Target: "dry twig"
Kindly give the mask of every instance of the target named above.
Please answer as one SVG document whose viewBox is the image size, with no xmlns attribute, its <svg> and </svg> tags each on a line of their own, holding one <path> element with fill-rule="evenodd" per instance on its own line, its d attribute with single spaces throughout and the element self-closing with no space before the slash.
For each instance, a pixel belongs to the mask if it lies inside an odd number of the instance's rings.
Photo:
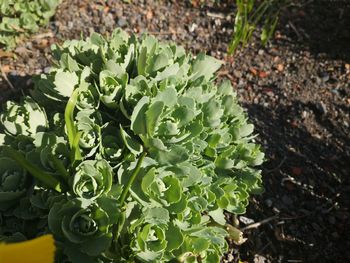
<svg viewBox="0 0 350 263">
<path fill-rule="evenodd" d="M 7 76 L 3 69 L 1 62 L 0 63 L 0 68 L 2 76 L 12 90 L 15 90 L 15 88 L 12 83 L 11 83 L 7 77 Z"/>
<path fill-rule="evenodd" d="M 277 215 L 270 217 L 258 222 L 248 225 L 245 227 L 241 228 L 241 231 L 244 231 L 249 229 L 256 228 L 260 227 L 260 226 L 278 218 L 278 215 Z"/>
</svg>

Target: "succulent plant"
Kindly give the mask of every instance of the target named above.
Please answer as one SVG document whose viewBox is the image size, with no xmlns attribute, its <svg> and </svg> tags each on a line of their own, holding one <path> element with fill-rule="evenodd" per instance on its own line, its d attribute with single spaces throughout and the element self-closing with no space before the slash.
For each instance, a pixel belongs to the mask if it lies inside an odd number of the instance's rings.
<svg viewBox="0 0 350 263">
<path fill-rule="evenodd" d="M 44 122 L 23 111 L 17 118 L 28 118 L 24 129 L 27 147 L 9 147 L 18 144 L 16 136 L 19 131 L 11 132 L 7 122 L 11 107 L 6 107 L 1 118 L 3 126 L 3 158 L 11 158 L 36 179 L 27 196 L 44 217 L 43 232 L 52 232 L 58 242 L 59 248 L 58 259 L 66 257 L 73 262 L 218 262 L 228 248 L 225 238 L 229 236 L 224 211 L 236 214 L 245 213 L 249 195 L 261 193 L 261 173 L 255 167 L 263 163 L 264 155 L 254 142 L 253 125 L 249 123 L 245 112 L 238 104 L 236 96 L 228 80 L 215 85 L 215 73 L 223 62 L 201 53 L 194 57 L 186 53 L 183 48 L 171 43 L 162 43 L 152 36 L 145 35 L 138 39 L 117 28 L 107 40 L 95 32 L 86 40 L 71 40 L 53 48 L 56 63 L 50 72 L 35 79 L 35 87 L 31 94 L 38 107 L 34 107 L 39 116 L 47 116 Z M 46 205 L 42 204 L 41 192 L 46 195 L 48 191 L 54 194 Z M 32 109 L 33 102 L 28 99 L 17 108 Z"/>
</svg>

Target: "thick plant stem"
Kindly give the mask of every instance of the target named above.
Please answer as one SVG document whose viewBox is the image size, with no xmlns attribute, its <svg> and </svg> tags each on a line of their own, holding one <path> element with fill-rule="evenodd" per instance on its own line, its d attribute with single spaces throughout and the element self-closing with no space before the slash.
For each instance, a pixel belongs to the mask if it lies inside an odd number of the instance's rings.
<svg viewBox="0 0 350 263">
<path fill-rule="evenodd" d="M 132 174 L 123 191 L 121 195 L 120 202 L 120 207 L 123 207 L 123 205 L 126 199 L 129 192 L 129 190 L 137 176 L 141 168 L 142 163 L 147 153 L 145 152 L 144 151 L 137 162 L 135 169 Z M 114 234 L 113 242 L 116 248 L 117 246 L 116 242 L 120 241 L 119 238 L 125 222 L 125 209 L 122 209 L 121 213 L 122 213 L 121 217 L 119 221 L 114 227 L 113 236 Z"/>
<path fill-rule="evenodd" d="M 121 195 L 120 201 L 120 205 L 123 206 L 124 203 L 130 188 L 132 185 L 134 181 L 140 170 L 141 166 L 142 163 L 144 159 L 147 154 L 146 152 L 143 152 L 138 161 L 134 171 L 130 178 Z"/>
<path fill-rule="evenodd" d="M 74 122 L 74 109 L 75 109 L 79 94 L 80 90 L 79 89 L 75 89 L 67 103 L 64 114 L 65 122 L 67 130 L 68 141 L 71 149 L 71 160 L 73 164 L 76 160 L 81 160 L 82 158 L 79 147 L 79 142 L 81 134 L 77 129 Z"/>
</svg>

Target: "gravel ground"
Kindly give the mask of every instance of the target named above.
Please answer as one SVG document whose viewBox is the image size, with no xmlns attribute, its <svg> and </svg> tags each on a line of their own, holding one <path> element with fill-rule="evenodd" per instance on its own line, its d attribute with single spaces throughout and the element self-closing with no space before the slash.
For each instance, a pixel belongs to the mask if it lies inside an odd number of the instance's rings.
<svg viewBox="0 0 350 263">
<path fill-rule="evenodd" d="M 236 218 L 229 216 L 229 220 L 236 221 L 245 231 L 248 241 L 240 247 L 233 246 L 222 261 L 227 262 L 247 261 L 253 262 L 350 262 L 350 235 L 349 222 L 350 184 L 349 180 L 350 162 L 350 139 L 349 135 L 350 115 L 350 4 L 344 0 L 315 0 L 304 6 L 294 6 L 284 11 L 274 38 L 266 47 L 262 47 L 256 37 L 250 45 L 230 57 L 226 51 L 231 36 L 235 9 L 232 0 L 221 1 L 217 4 L 198 0 L 186 1 L 159 1 L 133 0 L 129 3 L 112 0 L 103 1 L 67 0 L 60 6 L 51 24 L 23 43 L 12 53 L 0 52 L 2 75 L 0 79 L 0 101 L 2 102 L 31 87 L 30 76 L 47 71 L 51 62 L 50 45 L 68 39 L 86 37 L 94 30 L 108 36 L 116 26 L 137 34 L 148 32 L 161 39 L 174 41 L 195 53 L 204 52 L 224 61 L 226 65 L 219 71 L 219 77 L 231 80 L 241 102 L 245 107 L 259 134 L 258 140 L 266 151 L 267 160 L 263 167 L 265 194 L 252 198 L 247 214 Z"/>
</svg>

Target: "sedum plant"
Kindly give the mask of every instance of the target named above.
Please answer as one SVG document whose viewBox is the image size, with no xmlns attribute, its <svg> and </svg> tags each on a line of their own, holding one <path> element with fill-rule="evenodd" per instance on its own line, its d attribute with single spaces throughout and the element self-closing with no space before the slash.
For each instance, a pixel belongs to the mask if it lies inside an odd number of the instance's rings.
<svg viewBox="0 0 350 263">
<path fill-rule="evenodd" d="M 239 105 L 229 81 L 215 84 L 215 73 L 223 63 L 202 53 L 194 57 L 175 44 L 158 42 L 153 36 L 144 35 L 140 39 L 117 28 L 108 40 L 96 33 L 86 40 L 67 41 L 61 46 L 54 46 L 53 51 L 56 62 L 49 73 L 36 78 L 34 91 L 19 102 L 8 102 L 0 117 L 2 125 L 0 162 L 7 162 L 0 170 L 1 239 L 28 238 L 51 232 L 58 243 L 57 262 L 218 262 L 229 247 L 225 239 L 238 235 L 226 221 L 224 212 L 244 214 L 250 194 L 261 193 L 261 174 L 255 167 L 262 163 L 264 155 L 254 142 L 253 125 L 248 123 L 246 114 Z"/>
<path fill-rule="evenodd" d="M 62 0 L 0 0 L 0 46 L 1 46 L 7 49 L 13 49 L 21 36 L 38 31 L 40 26 L 46 25 L 54 14 L 56 8 L 61 1 Z"/>
</svg>

